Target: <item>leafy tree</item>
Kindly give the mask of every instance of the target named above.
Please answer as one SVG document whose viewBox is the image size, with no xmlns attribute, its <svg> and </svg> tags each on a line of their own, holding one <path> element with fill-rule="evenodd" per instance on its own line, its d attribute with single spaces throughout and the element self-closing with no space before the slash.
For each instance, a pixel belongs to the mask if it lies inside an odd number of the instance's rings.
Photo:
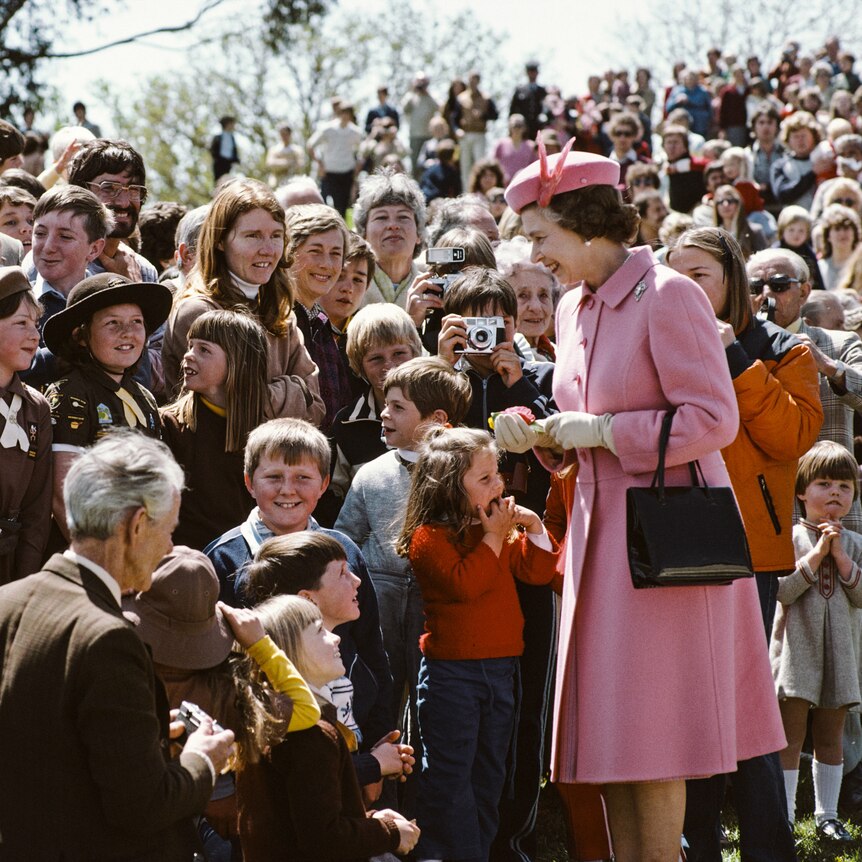
<svg viewBox="0 0 862 862">
<path fill-rule="evenodd" d="M 297 143 L 303 143 L 321 120 L 329 118 L 329 101 L 334 95 L 368 104 L 379 80 L 386 81 L 394 99 L 406 91 L 415 70 L 424 66 L 442 94 L 452 77 L 463 76 L 473 64 L 481 70 L 486 84 L 506 82 L 508 73 L 498 53 L 501 37 L 479 23 L 470 10 L 447 18 L 414 5 L 410 0 L 391 0 L 381 17 L 352 12 L 315 15 L 282 29 L 281 40 L 273 47 L 266 30 L 234 29 L 188 53 L 189 70 L 144 79 L 137 94 L 113 92 L 108 81 L 101 85 L 100 99 L 110 107 L 115 129 L 143 152 L 148 171 L 148 183 L 155 199 L 176 200 L 195 205 L 209 201 L 212 188 L 211 161 L 208 150 L 216 119 L 224 113 L 237 117 L 237 131 L 243 138 L 241 170 L 249 176 L 265 178 L 265 149 L 275 141 L 275 128 L 285 120 L 293 126 Z"/>
</svg>

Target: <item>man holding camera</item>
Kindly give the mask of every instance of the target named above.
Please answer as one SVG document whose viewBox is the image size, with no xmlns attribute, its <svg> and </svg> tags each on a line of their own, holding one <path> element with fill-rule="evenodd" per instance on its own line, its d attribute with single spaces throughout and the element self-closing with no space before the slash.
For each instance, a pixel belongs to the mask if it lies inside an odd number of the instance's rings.
<svg viewBox="0 0 862 862">
<path fill-rule="evenodd" d="M 0 651 L 4 656 L 0 695 L 0 733 L 5 745 L 0 781 L 0 858 L 143 862 L 190 862 L 198 845 L 191 817 L 204 811 L 218 773 L 226 763 L 234 740 L 232 731 L 215 732 L 210 719 L 189 736 L 177 761 L 168 758 L 169 721 L 166 694 L 154 674 L 151 657 L 120 609 L 122 592 L 148 590 L 155 565 L 172 549 L 171 536 L 177 520 L 183 473 L 163 444 L 131 431 L 114 432 L 77 458 L 66 479 L 63 491 L 72 546 L 65 553 L 54 555 L 38 573 L 0 588 Z"/>
</svg>

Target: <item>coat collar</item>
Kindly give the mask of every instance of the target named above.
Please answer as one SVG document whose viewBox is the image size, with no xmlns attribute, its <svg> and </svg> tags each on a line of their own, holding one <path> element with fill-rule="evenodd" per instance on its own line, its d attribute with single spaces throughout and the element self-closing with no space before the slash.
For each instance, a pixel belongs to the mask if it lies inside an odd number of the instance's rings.
<svg viewBox="0 0 862 862">
<path fill-rule="evenodd" d="M 94 601 L 104 610 L 119 618 L 127 621 L 107 586 L 96 574 L 77 564 L 60 553 L 54 555 L 43 565 L 43 570 L 58 576 L 83 588 Z"/>
<path fill-rule="evenodd" d="M 584 290 L 582 296 L 592 295 L 611 308 L 616 308 L 630 293 L 634 292 L 651 268 L 658 264 L 651 248 L 647 246 L 642 246 L 633 249 L 631 254 L 619 269 L 603 284 L 592 294 Z"/>
</svg>

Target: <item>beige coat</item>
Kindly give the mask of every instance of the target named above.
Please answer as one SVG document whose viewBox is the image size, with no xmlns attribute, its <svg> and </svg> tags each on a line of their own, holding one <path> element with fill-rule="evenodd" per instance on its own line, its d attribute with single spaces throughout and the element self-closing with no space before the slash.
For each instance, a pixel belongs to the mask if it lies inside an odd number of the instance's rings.
<svg viewBox="0 0 862 862">
<path fill-rule="evenodd" d="M 836 708 L 851 704 L 857 712 L 862 698 L 862 684 L 859 650 L 862 622 L 862 535 L 845 529 L 841 535 L 842 545 L 855 564 L 850 583 L 842 582 L 831 557 L 827 557 L 816 571 L 811 572 L 807 566 L 797 567 L 793 574 L 778 579 L 778 605 L 770 648 L 770 654 L 778 698 L 797 697 L 824 708 Z M 820 535 L 799 523 L 792 531 L 797 561 L 812 549 Z"/>
</svg>

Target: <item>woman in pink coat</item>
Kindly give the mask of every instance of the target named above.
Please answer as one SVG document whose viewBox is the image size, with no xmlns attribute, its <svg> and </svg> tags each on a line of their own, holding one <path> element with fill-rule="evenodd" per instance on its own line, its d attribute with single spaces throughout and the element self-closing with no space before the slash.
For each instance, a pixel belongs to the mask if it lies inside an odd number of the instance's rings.
<svg viewBox="0 0 862 862">
<path fill-rule="evenodd" d="M 783 748 L 784 738 L 763 640 L 755 581 L 746 579 L 729 586 L 633 589 L 626 549 L 626 488 L 649 485 L 657 463 L 659 429 L 667 410 L 676 410 L 668 451 L 667 484 L 691 484 L 686 463 L 698 458 L 709 485 L 731 485 L 719 451 L 734 440 L 739 425 L 736 399 L 710 305 L 695 283 L 658 264 L 649 247 L 629 249 L 623 243 L 637 231 L 637 212 L 619 199 L 617 163 L 596 155 L 564 152 L 521 170 L 506 191 L 507 202 L 522 218 L 525 232 L 533 244 L 533 260 L 549 267 L 563 284 L 578 285 L 563 297 L 557 312 L 558 354 L 553 393 L 562 413 L 546 422 L 547 435 L 539 434 L 516 417 L 498 417 L 494 429 L 503 448 L 555 447 L 566 451 L 566 463 L 577 463 L 578 475 L 568 535 L 557 680 L 552 778 L 558 782 L 603 784 L 616 859 L 670 862 L 678 858 L 685 802 L 685 778 L 734 771 L 737 761 Z"/>
</svg>

